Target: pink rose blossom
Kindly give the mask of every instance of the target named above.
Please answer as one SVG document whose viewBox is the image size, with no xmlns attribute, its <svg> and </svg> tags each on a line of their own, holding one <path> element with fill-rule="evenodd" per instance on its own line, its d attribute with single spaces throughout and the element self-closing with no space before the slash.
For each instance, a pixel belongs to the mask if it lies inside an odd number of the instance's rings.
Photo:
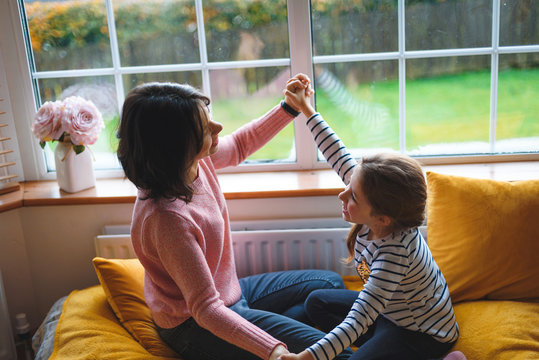
<svg viewBox="0 0 539 360">
<path fill-rule="evenodd" d="M 99 134 L 104 127 L 104 123 L 101 115 L 99 111 L 93 103 L 77 96 L 67 97 L 63 102 L 64 108 L 64 113 L 62 119 L 62 124 L 65 130 L 70 136 L 71 142 L 76 145 L 91 145 L 96 142 Z"/>
<path fill-rule="evenodd" d="M 31 129 L 35 136 L 42 141 L 58 140 L 60 138 L 64 131 L 62 124 L 62 105 L 60 101 L 50 102 L 50 101 L 43 104 L 35 116 Z"/>
</svg>

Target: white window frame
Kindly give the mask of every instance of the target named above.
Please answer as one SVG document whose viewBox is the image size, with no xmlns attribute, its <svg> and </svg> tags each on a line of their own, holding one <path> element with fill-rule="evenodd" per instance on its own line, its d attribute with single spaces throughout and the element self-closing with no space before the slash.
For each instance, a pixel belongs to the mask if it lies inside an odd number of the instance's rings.
<svg viewBox="0 0 539 360">
<path fill-rule="evenodd" d="M 490 47 L 415 51 L 406 51 L 405 46 L 405 0 L 398 0 L 398 51 L 378 53 L 341 55 L 312 56 L 312 37 L 310 18 L 310 0 L 287 0 L 290 52 L 290 58 L 246 61 L 208 62 L 202 12 L 202 0 L 195 0 L 201 61 L 196 63 L 168 65 L 121 67 L 114 21 L 109 22 L 109 32 L 111 43 L 113 65 L 109 68 L 81 70 L 53 71 L 38 72 L 32 75 L 28 63 L 22 27 L 19 16 L 20 6 L 19 1 L 7 1 L 0 3 L 0 30 L 13 36 L 3 36 L 1 46 L 6 49 L 8 60 L 4 61 L 12 98 L 13 114 L 17 120 L 17 135 L 19 144 L 32 144 L 28 146 L 20 146 L 25 180 L 55 179 L 55 174 L 47 172 L 42 150 L 31 134 L 30 125 L 35 109 L 35 99 L 32 87 L 32 76 L 36 79 L 82 76 L 112 75 L 115 80 L 118 104 L 122 103 L 125 95 L 121 78 L 123 74 L 146 72 L 189 71 L 202 71 L 202 88 L 205 93 L 211 94 L 209 75 L 210 70 L 252 67 L 289 66 L 292 74 L 302 72 L 313 78 L 313 64 L 386 60 L 397 60 L 399 68 L 399 140 L 401 152 L 406 152 L 406 112 L 405 105 L 406 87 L 406 60 L 411 59 L 436 57 L 486 55 L 491 56 L 491 89 L 489 138 L 490 148 L 493 152 L 496 139 L 496 115 L 499 55 L 529 52 L 539 52 L 539 45 L 519 46 L 499 46 L 500 8 L 500 0 L 493 0 L 492 25 L 492 41 Z M 301 114 L 294 123 L 295 133 L 296 163 L 282 163 L 246 164 L 226 171 L 233 172 L 293 170 L 328 168 L 327 164 L 317 158 L 318 153 L 309 132 L 304 125 L 305 118 Z M 539 160 L 539 153 L 527 154 L 429 157 L 421 158 L 423 164 L 466 163 L 475 163 L 530 160 Z M 112 171 L 96 171 L 97 177 L 118 177 L 123 175 L 122 170 Z M 111 0 L 106 0 L 106 9 L 108 18 L 114 18 L 113 9 Z"/>
<path fill-rule="evenodd" d="M 405 0 L 398 0 L 398 51 L 394 52 L 370 53 L 364 54 L 313 56 L 313 64 L 353 62 L 384 60 L 398 60 L 399 72 L 399 151 L 406 154 L 406 103 L 405 99 L 406 93 L 406 60 L 411 59 L 460 56 L 487 55 L 491 56 L 491 81 L 490 104 L 489 133 L 489 141 L 490 153 L 495 151 L 496 134 L 498 73 L 499 54 L 509 54 L 539 52 L 539 45 L 515 46 L 499 46 L 500 16 L 500 0 L 493 0 L 491 46 L 487 47 L 410 51 L 405 50 Z M 476 163 L 533 160 L 539 159 L 539 154 L 499 154 L 444 156 L 427 156 L 419 158 L 424 165 L 444 164 Z"/>
</svg>

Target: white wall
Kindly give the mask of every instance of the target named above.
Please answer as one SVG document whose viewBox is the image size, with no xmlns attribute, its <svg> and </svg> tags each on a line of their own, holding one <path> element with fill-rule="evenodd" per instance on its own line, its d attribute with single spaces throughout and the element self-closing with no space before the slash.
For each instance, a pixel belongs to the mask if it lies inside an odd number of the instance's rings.
<svg viewBox="0 0 539 360">
<path fill-rule="evenodd" d="M 15 314 L 23 312 L 27 313 L 30 319 L 36 319 L 39 317 L 37 309 L 36 294 L 33 285 L 33 281 L 25 239 L 21 222 L 21 209 L 16 209 L 0 213 L 0 268 L 2 273 L 7 302 L 8 307 L 12 324 L 14 323 Z"/>
<path fill-rule="evenodd" d="M 95 255 L 93 239 L 105 225 L 130 223 L 133 204 L 111 204 L 109 205 L 77 205 L 25 207 L 0 213 L 0 268 L 3 274 L 6 294 L 12 325 L 16 313 L 26 312 L 33 328 L 38 326 L 54 302 L 61 297 L 76 289 L 81 289 L 98 283 L 91 261 Z M 313 217 L 340 217 L 341 204 L 336 197 L 306 197 L 246 200 L 228 200 L 231 220 L 279 219 Z"/>
</svg>

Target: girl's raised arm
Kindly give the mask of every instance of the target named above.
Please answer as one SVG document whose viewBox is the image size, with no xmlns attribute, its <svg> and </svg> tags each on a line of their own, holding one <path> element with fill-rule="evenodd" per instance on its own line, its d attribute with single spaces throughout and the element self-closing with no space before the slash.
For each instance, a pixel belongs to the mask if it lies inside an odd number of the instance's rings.
<svg viewBox="0 0 539 360">
<path fill-rule="evenodd" d="M 307 120 L 306 124 L 309 129 L 318 148 L 326 160 L 346 185 L 349 183 L 353 170 L 357 163 L 347 150 L 345 146 L 337 135 L 325 121 L 319 113 L 315 113 Z"/>
<path fill-rule="evenodd" d="M 346 185 L 349 183 L 353 168 L 357 163 L 353 158 L 337 135 L 325 121 L 320 114 L 316 112 L 310 103 L 308 98 L 315 92 L 311 89 L 309 78 L 303 74 L 298 74 L 287 83 L 287 87 L 284 92 L 286 101 L 292 103 L 300 109 L 308 119 L 306 123 L 312 135 L 315 142 L 327 161 Z"/>
</svg>

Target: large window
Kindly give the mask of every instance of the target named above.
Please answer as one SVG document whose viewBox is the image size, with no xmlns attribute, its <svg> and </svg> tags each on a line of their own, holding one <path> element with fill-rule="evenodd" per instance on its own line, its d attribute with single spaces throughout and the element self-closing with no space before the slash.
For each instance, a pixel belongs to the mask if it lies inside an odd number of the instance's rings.
<svg viewBox="0 0 539 360">
<path fill-rule="evenodd" d="M 325 115 L 355 154 L 378 151 L 382 148 L 397 150 L 420 157 L 436 157 L 532 153 L 539 151 L 539 100 L 539 66 L 539 27 L 536 20 L 539 2 L 532 0 L 472 0 L 340 1 L 312 0 L 313 44 L 318 110 Z"/>
<path fill-rule="evenodd" d="M 314 78 L 316 106 L 356 156 L 369 152 L 395 150 L 436 161 L 449 156 L 457 160 L 479 155 L 495 158 L 507 154 L 537 154 L 539 150 L 539 50 L 539 27 L 536 21 L 539 2 L 532 0 L 314 0 L 60 0 L 45 1 L 20 0 L 21 19 L 26 33 L 31 75 L 37 105 L 76 94 L 92 100 L 103 114 L 107 126 L 92 149 L 99 169 L 120 169 L 114 151 L 117 145 L 115 132 L 124 95 L 137 84 L 150 81 L 189 82 L 211 96 L 213 117 L 223 123 L 225 134 L 268 110 L 282 98 L 282 88 L 289 77 L 300 70 Z M 273 140 L 248 160 L 245 169 L 282 169 L 323 167 L 309 135 L 299 121 L 290 125 Z M 52 151 L 47 147 L 45 161 L 47 170 L 54 171 Z"/>
</svg>

